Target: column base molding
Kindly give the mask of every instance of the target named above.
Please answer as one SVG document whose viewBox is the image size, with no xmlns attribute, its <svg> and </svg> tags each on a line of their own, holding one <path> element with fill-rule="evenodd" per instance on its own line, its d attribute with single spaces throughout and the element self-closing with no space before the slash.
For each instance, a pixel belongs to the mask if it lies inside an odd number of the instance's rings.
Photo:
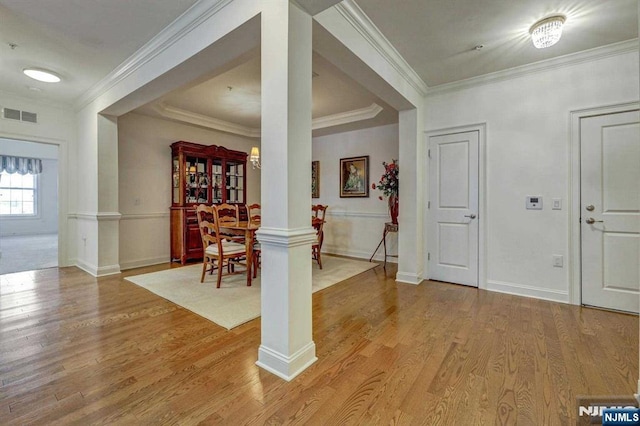
<svg viewBox="0 0 640 426">
<path fill-rule="evenodd" d="M 280 353 L 261 345 L 259 349 L 258 359 L 256 365 L 287 381 L 292 380 L 317 360 L 315 353 L 315 343 L 312 341 L 292 355 L 288 356 Z"/>
<path fill-rule="evenodd" d="M 82 261 L 84 260 L 76 259 L 74 265 L 83 270 L 91 275 L 95 277 L 100 277 L 110 275 L 118 274 L 121 272 L 120 265 L 118 264 L 103 266 L 98 266 Z"/>
<path fill-rule="evenodd" d="M 418 274 L 402 272 L 397 272 L 396 277 L 396 281 L 399 282 L 416 285 L 420 284 L 423 281 L 422 274 Z"/>
</svg>

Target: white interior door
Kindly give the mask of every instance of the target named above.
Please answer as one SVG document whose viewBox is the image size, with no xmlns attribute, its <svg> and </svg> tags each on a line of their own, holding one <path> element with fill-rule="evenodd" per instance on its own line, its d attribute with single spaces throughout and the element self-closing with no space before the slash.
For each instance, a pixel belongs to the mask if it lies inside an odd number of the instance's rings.
<svg viewBox="0 0 640 426">
<path fill-rule="evenodd" d="M 640 132 L 638 111 L 634 111 L 583 118 L 580 123 L 581 161 L 581 196 L 582 304 L 638 313 L 640 305 L 640 271 L 639 267 L 640 251 Z"/>
<path fill-rule="evenodd" d="M 430 179 L 430 193 L 428 205 L 429 225 L 428 248 L 429 279 L 439 280 L 478 287 L 478 239 L 479 235 L 478 212 L 479 131 L 431 136 L 429 141 L 430 157 L 429 161 Z"/>
</svg>

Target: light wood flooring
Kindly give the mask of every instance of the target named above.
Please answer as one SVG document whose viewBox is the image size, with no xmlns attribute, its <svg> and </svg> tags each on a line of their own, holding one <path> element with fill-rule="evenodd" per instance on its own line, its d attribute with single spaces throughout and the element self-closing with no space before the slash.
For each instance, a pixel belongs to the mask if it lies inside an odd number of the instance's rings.
<svg viewBox="0 0 640 426">
<path fill-rule="evenodd" d="M 418 286 L 394 283 L 395 265 L 389 265 L 386 272 L 380 266 L 313 295 L 313 322 L 318 361 L 289 384 L 255 365 L 260 338 L 260 319 L 228 331 L 123 279 L 124 274 L 96 279 L 75 268 L 53 269 L 0 276 L 0 424 L 120 424 L 124 425 L 203 424 L 306 424 L 313 425 L 376 424 L 473 425 L 477 424 L 532 425 L 576 424 L 578 395 L 632 395 L 638 379 L 638 317 L 495 293 L 445 283 L 425 282 Z M 169 264 L 127 272 L 131 275 L 169 268 Z"/>
</svg>

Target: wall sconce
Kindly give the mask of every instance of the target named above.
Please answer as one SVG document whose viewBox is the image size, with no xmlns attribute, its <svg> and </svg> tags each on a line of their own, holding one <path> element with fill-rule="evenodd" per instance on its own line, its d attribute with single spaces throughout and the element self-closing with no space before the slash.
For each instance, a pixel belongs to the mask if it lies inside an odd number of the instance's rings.
<svg viewBox="0 0 640 426">
<path fill-rule="evenodd" d="M 260 169 L 261 168 L 260 159 L 260 155 L 259 148 L 257 147 L 252 147 L 250 154 L 250 160 L 252 164 L 252 168 L 254 169 L 256 168 Z"/>
</svg>

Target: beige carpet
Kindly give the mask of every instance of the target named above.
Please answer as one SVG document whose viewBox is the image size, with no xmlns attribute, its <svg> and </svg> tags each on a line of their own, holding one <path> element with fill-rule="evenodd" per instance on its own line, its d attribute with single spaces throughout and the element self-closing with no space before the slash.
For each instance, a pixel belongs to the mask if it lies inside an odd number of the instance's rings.
<svg viewBox="0 0 640 426">
<path fill-rule="evenodd" d="M 260 276 L 252 281 L 252 287 L 246 287 L 246 274 L 223 276 L 221 288 L 215 288 L 216 277 L 207 275 L 204 283 L 200 283 L 200 276 L 202 269 L 202 263 L 158 272 L 128 277 L 127 280 L 146 289 L 228 329 L 235 327 L 260 316 Z M 318 291 L 377 266 L 377 263 L 373 263 L 329 256 L 323 256 L 323 267 L 321 271 L 314 262 L 312 274 L 312 292 Z"/>
</svg>

